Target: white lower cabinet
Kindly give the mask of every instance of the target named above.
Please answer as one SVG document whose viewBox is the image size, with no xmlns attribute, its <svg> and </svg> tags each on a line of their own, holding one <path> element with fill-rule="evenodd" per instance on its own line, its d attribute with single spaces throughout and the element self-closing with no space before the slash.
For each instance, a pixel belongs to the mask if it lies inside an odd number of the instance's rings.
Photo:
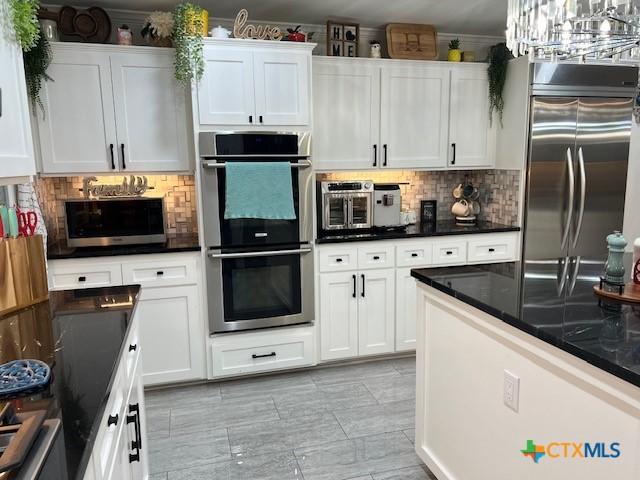
<svg viewBox="0 0 640 480">
<path fill-rule="evenodd" d="M 396 303 L 396 334 L 395 345 L 396 351 L 416 350 L 416 331 L 417 309 L 416 301 L 417 289 L 415 280 L 411 275 L 411 268 L 399 268 L 396 272 L 397 302 Z"/>
<path fill-rule="evenodd" d="M 389 269 L 370 270 L 322 274 L 320 282 L 320 302 L 321 306 L 320 319 L 321 361 L 392 352 L 394 348 L 394 269 Z"/>
</svg>

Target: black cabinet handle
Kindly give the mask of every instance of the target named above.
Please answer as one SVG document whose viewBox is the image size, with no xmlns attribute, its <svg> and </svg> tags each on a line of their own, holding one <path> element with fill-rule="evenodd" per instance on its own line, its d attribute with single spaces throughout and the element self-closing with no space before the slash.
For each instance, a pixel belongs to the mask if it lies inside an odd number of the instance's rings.
<svg viewBox="0 0 640 480">
<path fill-rule="evenodd" d="M 412 253 L 411 256 L 415 258 L 416 257 L 418 257 L 418 254 L 416 253 Z"/>
<path fill-rule="evenodd" d="M 490 248 L 488 249 L 489 253 L 493 253 L 495 252 L 495 248 Z"/>
<path fill-rule="evenodd" d="M 454 253 L 451 251 L 446 251 L 446 255 L 451 255 Z"/>
<path fill-rule="evenodd" d="M 110 151 L 111 163 L 111 167 L 114 171 L 115 170 L 116 166 L 115 167 L 114 152 L 114 145 L 112 144 L 109 145 Z"/>
<path fill-rule="evenodd" d="M 158 276 L 163 276 L 164 274 L 164 272 L 162 271 L 157 271 L 156 274 Z"/>
<path fill-rule="evenodd" d="M 381 258 L 378 256 L 373 256 L 373 260 L 378 260 Z"/>
<path fill-rule="evenodd" d="M 373 165 L 374 167 L 377 166 L 377 144 L 374 144 L 373 147 Z"/>
<path fill-rule="evenodd" d="M 270 357 L 274 357 L 276 356 L 276 352 L 270 352 L 272 353 L 260 355 L 252 354 L 252 357 L 253 359 Z"/>
<path fill-rule="evenodd" d="M 337 258 L 336 261 L 336 263 L 340 263 L 344 260 L 341 258 Z"/>
<path fill-rule="evenodd" d="M 383 166 L 387 167 L 387 144 L 384 144 L 383 147 L 384 155 Z"/>
<path fill-rule="evenodd" d="M 364 297 L 365 297 L 365 275 L 363 274 L 361 274 L 362 284 L 362 289 L 361 296 Z"/>
<path fill-rule="evenodd" d="M 133 345 L 129 345 L 129 352 L 136 351 L 137 349 L 137 344 L 131 344 Z"/>
<path fill-rule="evenodd" d="M 253 123 L 253 117 L 251 114 L 249 117 L 249 123 Z"/>
<path fill-rule="evenodd" d="M 455 165 L 456 161 L 456 143 L 452 143 L 451 145 L 453 150 L 453 157 L 451 163 L 451 165 Z"/>
<path fill-rule="evenodd" d="M 357 282 L 357 278 L 355 274 L 353 275 L 352 276 L 353 284 L 353 288 L 352 297 L 355 298 L 356 298 Z"/>
<path fill-rule="evenodd" d="M 119 415 L 117 414 L 115 415 L 109 415 L 107 422 L 107 426 L 109 427 L 113 425 L 117 425 L 119 420 Z"/>
<path fill-rule="evenodd" d="M 259 117 L 259 123 L 261 123 L 262 125 L 263 121 L 263 117 L 261 114 Z"/>
<path fill-rule="evenodd" d="M 86 277 L 84 276 L 80 276 L 79 278 L 78 276 L 78 281 L 80 282 L 84 282 L 86 281 Z"/>
<path fill-rule="evenodd" d="M 135 439 L 131 443 L 131 450 L 134 450 L 134 453 L 129 453 L 129 462 L 131 463 L 140 461 L 140 450 L 142 446 L 140 416 L 139 403 L 134 405 L 129 405 L 129 413 L 133 415 L 127 415 L 126 420 L 127 424 L 134 423 L 135 433 Z"/>
<path fill-rule="evenodd" d="M 123 170 L 127 169 L 126 168 L 125 155 L 125 145 L 123 144 L 121 144 L 122 165 Z"/>
</svg>

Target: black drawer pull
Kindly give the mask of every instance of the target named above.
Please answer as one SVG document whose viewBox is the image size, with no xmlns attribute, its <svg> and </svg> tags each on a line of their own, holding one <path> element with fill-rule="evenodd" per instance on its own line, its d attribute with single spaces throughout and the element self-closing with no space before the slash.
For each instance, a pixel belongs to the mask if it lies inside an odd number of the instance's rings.
<svg viewBox="0 0 640 480">
<path fill-rule="evenodd" d="M 361 273 L 362 285 L 361 297 L 365 297 L 365 275 Z"/>
<path fill-rule="evenodd" d="M 107 422 L 107 426 L 109 427 L 113 425 L 117 425 L 119 420 L 119 415 L 117 414 L 113 415 L 109 415 Z"/>
<path fill-rule="evenodd" d="M 85 282 L 86 280 L 86 276 L 80 276 L 79 278 L 78 276 L 78 281 L 81 282 Z"/>
<path fill-rule="evenodd" d="M 262 125 L 263 121 L 263 117 L 261 114 L 259 117 L 259 121 Z"/>
<path fill-rule="evenodd" d="M 158 271 L 156 272 L 157 276 L 163 276 L 164 274 L 164 272 L 162 271 Z"/>
<path fill-rule="evenodd" d="M 254 359 L 270 357 L 274 357 L 276 356 L 276 352 L 272 352 L 268 354 L 260 355 L 252 354 L 252 358 Z"/>
<path fill-rule="evenodd" d="M 377 165 L 377 144 L 373 145 L 373 166 L 376 167 Z"/>
<path fill-rule="evenodd" d="M 131 344 L 133 345 L 129 345 L 129 352 L 136 351 L 137 349 L 137 344 Z"/>
<path fill-rule="evenodd" d="M 488 249 L 489 253 L 491 253 L 495 252 L 495 248 L 490 248 Z"/>
<path fill-rule="evenodd" d="M 253 123 L 253 117 L 251 114 L 249 117 L 249 123 Z"/>
<path fill-rule="evenodd" d="M 356 294 L 357 284 L 356 286 L 357 282 L 356 275 L 352 275 L 353 283 L 353 288 L 352 297 L 355 298 L 356 298 Z"/>
<path fill-rule="evenodd" d="M 453 255 L 453 251 L 446 251 L 446 255 Z"/>
<path fill-rule="evenodd" d="M 343 259 L 341 258 L 337 258 L 336 261 L 336 263 L 342 263 L 343 261 Z"/>
<path fill-rule="evenodd" d="M 373 260 L 378 260 L 381 258 L 378 256 L 373 256 Z"/>
<path fill-rule="evenodd" d="M 419 256 L 418 255 L 417 253 L 413 253 L 412 252 L 411 257 L 415 258 Z"/>
</svg>

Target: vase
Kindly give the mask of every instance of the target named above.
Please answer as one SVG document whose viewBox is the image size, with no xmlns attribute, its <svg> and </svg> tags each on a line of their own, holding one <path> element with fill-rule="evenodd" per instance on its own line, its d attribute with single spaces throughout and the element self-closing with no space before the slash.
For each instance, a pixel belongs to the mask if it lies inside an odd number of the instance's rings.
<svg viewBox="0 0 640 480">
<path fill-rule="evenodd" d="M 203 37 L 207 37 L 208 33 L 208 20 L 209 16 L 208 11 L 203 9 L 200 14 L 201 19 L 202 23 L 202 27 L 200 32 L 196 32 L 195 23 L 196 14 L 193 9 L 189 9 L 189 11 L 187 15 L 189 20 L 189 26 L 187 29 L 188 33 L 192 34 L 195 33 L 199 34 Z"/>
<path fill-rule="evenodd" d="M 453 62 L 460 62 L 462 57 L 461 50 L 457 49 L 450 49 L 448 52 L 448 61 Z"/>
</svg>

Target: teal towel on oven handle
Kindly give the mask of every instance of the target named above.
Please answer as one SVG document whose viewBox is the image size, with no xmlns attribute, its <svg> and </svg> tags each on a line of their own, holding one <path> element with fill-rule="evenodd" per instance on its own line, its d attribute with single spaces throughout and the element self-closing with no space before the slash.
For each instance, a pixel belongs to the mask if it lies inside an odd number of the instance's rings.
<svg viewBox="0 0 640 480">
<path fill-rule="evenodd" d="M 252 218 L 261 219 L 277 219 L 290 220 L 296 218 L 293 199 L 293 193 L 291 171 L 291 164 L 287 162 L 241 162 L 227 161 L 225 169 L 226 191 L 224 219 Z"/>
</svg>

